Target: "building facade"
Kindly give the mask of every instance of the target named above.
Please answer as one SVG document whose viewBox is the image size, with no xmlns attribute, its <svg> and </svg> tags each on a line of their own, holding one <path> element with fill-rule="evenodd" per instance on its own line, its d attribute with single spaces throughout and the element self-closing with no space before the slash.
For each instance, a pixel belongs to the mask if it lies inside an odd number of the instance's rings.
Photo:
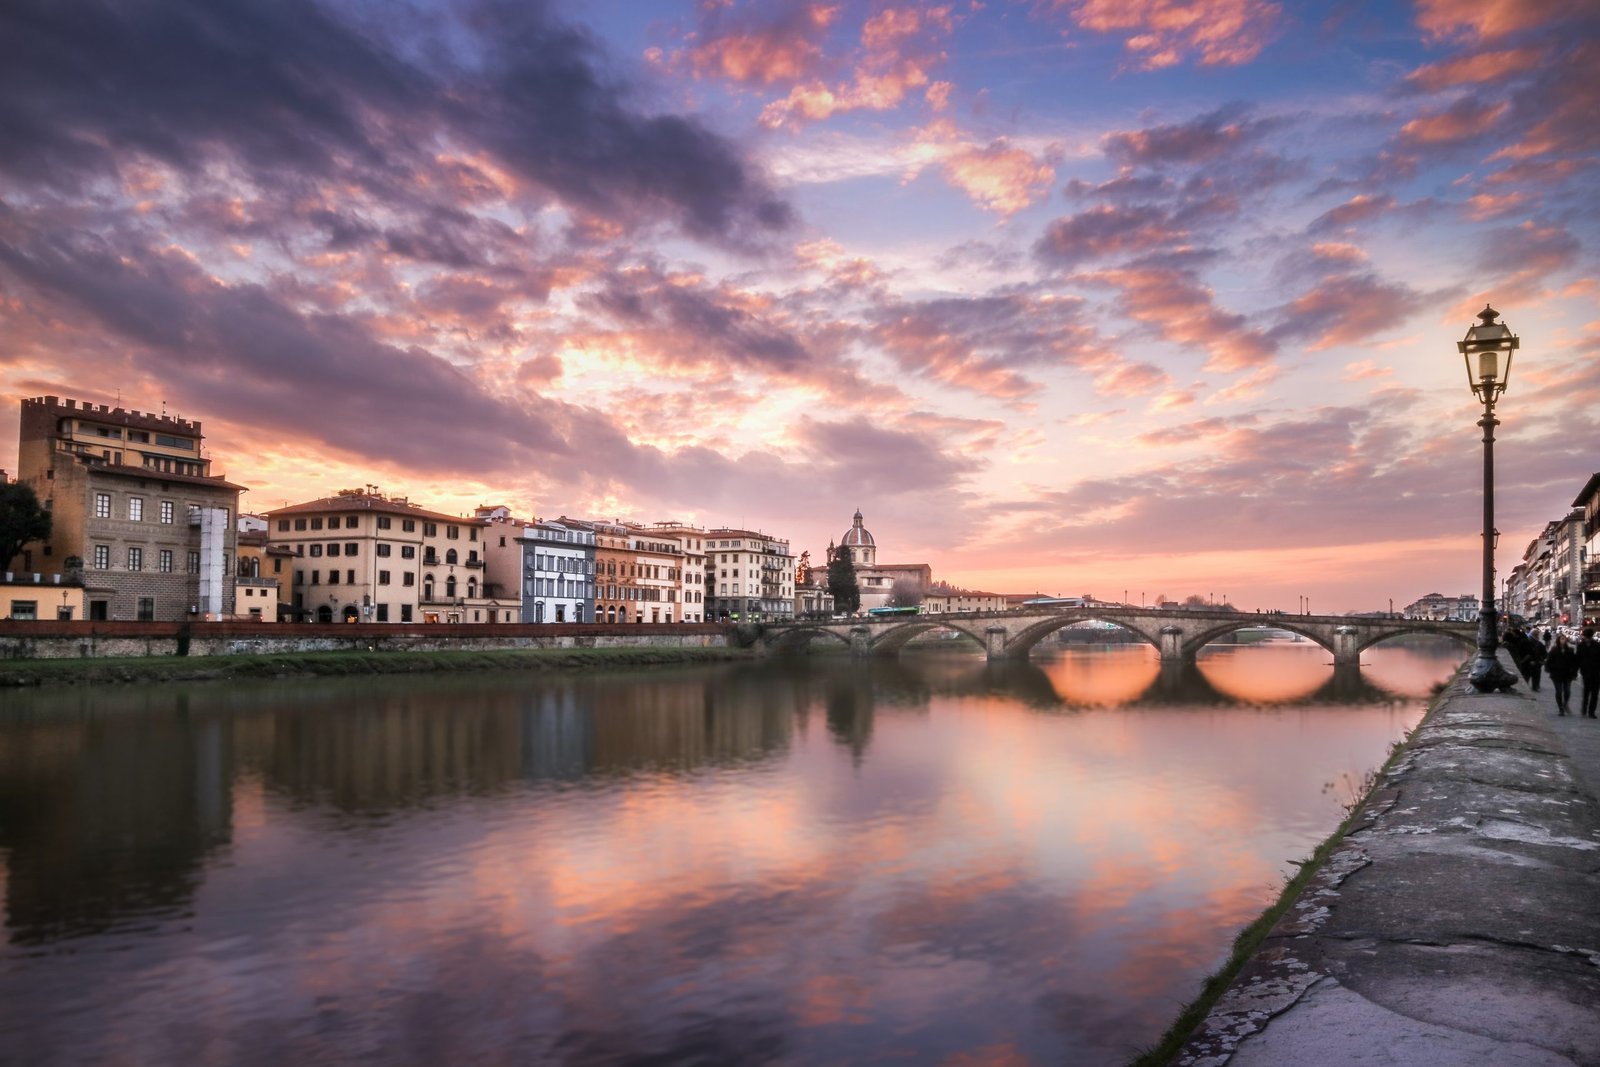
<svg viewBox="0 0 1600 1067">
<path fill-rule="evenodd" d="M 292 615 L 303 622 L 445 622 L 478 623 L 516 621 L 520 607 L 516 596 L 486 595 L 482 532 L 487 521 L 427 511 L 400 497 L 387 497 L 369 490 L 344 490 L 333 496 L 268 511 L 269 537 L 294 552 L 289 598 Z"/>
<path fill-rule="evenodd" d="M 706 555 L 705 543 L 706 530 L 678 522 L 663 521 L 653 524 L 653 531 L 675 541 L 679 548 L 681 562 L 677 593 L 679 621 L 696 623 L 705 621 L 706 591 L 705 587 Z"/>
<path fill-rule="evenodd" d="M 794 610 L 794 561 L 787 541 L 758 531 L 719 528 L 706 531 L 707 619 L 717 621 L 776 621 L 792 619 Z"/>
<path fill-rule="evenodd" d="M 522 621 L 537 623 L 594 622 L 596 609 L 595 586 L 596 546 L 594 530 L 581 525 L 549 520 L 538 520 L 524 527 L 524 564 L 522 596 Z"/>
<path fill-rule="evenodd" d="M 201 422 L 45 396 L 22 400 L 17 480 L 29 485 L 53 518 L 50 539 L 24 549 L 23 572 L 55 575 L 84 589 L 84 610 L 90 619 L 162 621 L 230 618 L 236 613 L 236 520 L 242 488 L 215 474 L 204 450 Z"/>
</svg>

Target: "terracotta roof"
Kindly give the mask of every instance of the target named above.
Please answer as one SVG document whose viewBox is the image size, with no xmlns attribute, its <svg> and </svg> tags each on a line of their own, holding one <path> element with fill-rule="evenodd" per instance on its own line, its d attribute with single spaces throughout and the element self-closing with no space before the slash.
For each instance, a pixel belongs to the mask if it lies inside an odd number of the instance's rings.
<svg viewBox="0 0 1600 1067">
<path fill-rule="evenodd" d="M 85 465 L 96 474 L 106 474 L 152 481 L 236 490 L 241 492 L 248 491 L 248 487 L 229 482 L 219 477 L 197 476 L 154 470 L 140 466 L 96 462 Z"/>
<path fill-rule="evenodd" d="M 489 526 L 489 520 L 451 515 L 429 511 L 412 504 L 365 494 L 342 494 L 336 496 L 295 504 L 265 512 L 268 519 L 315 513 L 338 513 L 361 512 L 395 515 L 460 525 Z"/>
</svg>

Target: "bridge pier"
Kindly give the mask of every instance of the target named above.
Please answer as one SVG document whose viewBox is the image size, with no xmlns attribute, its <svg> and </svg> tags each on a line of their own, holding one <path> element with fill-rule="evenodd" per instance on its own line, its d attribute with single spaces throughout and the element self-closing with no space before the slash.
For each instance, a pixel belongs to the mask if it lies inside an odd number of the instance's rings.
<svg viewBox="0 0 1600 1067">
<path fill-rule="evenodd" d="M 851 657 L 864 657 L 870 655 L 870 629 L 865 626 L 853 626 L 849 631 Z"/>
<path fill-rule="evenodd" d="M 1005 627 L 996 625 L 985 628 L 985 646 L 988 660 L 993 661 L 1007 659 L 1006 648 L 1009 634 Z"/>
<path fill-rule="evenodd" d="M 1347 666 L 1359 666 L 1360 659 L 1359 642 L 1359 635 L 1353 627 L 1341 626 L 1334 629 L 1334 663 L 1336 667 Z"/>
<path fill-rule="evenodd" d="M 1160 660 L 1164 663 L 1185 662 L 1187 658 L 1184 653 L 1183 644 L 1183 631 L 1180 627 L 1169 625 L 1161 628 L 1159 632 L 1160 642 L 1158 646 Z"/>
</svg>

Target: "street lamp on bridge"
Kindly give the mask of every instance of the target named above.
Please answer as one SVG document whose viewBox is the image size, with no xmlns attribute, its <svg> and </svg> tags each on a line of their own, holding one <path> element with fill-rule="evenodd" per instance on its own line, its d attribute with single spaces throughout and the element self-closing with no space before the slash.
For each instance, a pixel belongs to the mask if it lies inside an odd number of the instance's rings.
<svg viewBox="0 0 1600 1067">
<path fill-rule="evenodd" d="M 1457 347 L 1463 357 L 1470 386 L 1474 394 L 1484 406 L 1484 413 L 1478 424 L 1483 430 L 1482 604 L 1479 617 L 1477 655 L 1469 674 L 1469 681 L 1480 692 L 1506 691 L 1514 688 L 1516 677 L 1498 661 L 1498 612 L 1495 608 L 1494 565 L 1495 544 L 1493 447 L 1495 426 L 1494 405 L 1507 387 L 1514 352 L 1519 348 L 1519 340 L 1504 323 L 1497 322 L 1498 313 L 1488 304 L 1478 316 L 1479 323 L 1471 328 Z"/>
</svg>

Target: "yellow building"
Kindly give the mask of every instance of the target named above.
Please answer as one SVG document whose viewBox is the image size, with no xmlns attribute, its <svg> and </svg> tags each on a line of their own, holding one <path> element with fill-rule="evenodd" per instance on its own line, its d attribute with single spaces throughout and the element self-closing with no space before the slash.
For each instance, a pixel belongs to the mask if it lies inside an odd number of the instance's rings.
<svg viewBox="0 0 1600 1067">
<path fill-rule="evenodd" d="M 481 623 L 518 621 L 521 601 L 516 594 L 485 596 L 483 538 L 486 520 L 429 512 L 400 497 L 387 497 L 370 490 L 343 490 L 336 495 L 267 512 L 270 541 L 293 550 L 290 602 L 295 618 L 318 622 Z"/>
</svg>

